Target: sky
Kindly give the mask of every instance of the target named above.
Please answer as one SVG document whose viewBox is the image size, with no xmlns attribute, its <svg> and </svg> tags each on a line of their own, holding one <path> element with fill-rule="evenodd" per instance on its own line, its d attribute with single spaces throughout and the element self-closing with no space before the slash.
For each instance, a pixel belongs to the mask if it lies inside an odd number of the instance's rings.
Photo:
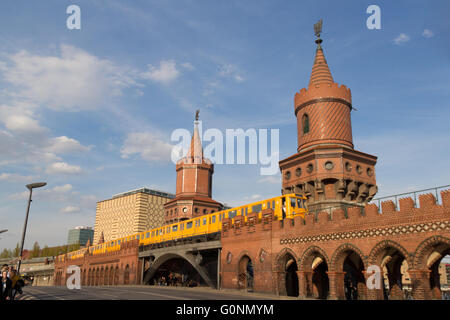
<svg viewBox="0 0 450 320">
<path fill-rule="evenodd" d="M 48 186 L 34 190 L 25 245 L 29 249 L 36 240 L 41 245 L 60 245 L 67 241 L 68 230 L 79 225 L 94 226 L 96 202 L 128 190 L 147 187 L 175 193 L 176 172 L 170 156 L 173 145 L 171 135 L 178 127 L 192 131 L 195 111 L 199 108 L 203 129 L 279 129 L 279 160 L 296 153 L 297 141 L 293 100 L 296 92 L 308 85 L 315 51 L 313 24 L 323 18 L 322 46 L 335 82 L 348 86 L 352 91 L 353 106 L 358 110 L 352 112 L 352 126 L 355 149 L 377 156 L 376 177 L 379 190 L 377 197 L 450 184 L 448 161 L 450 157 L 450 89 L 449 1 L 298 1 L 254 0 L 76 1 L 48 0 L 36 2 L 3 0 L 0 4 L 0 229 L 10 230 L 0 235 L 0 248 L 13 248 L 20 240 L 27 203 L 28 191 L 24 186 L 30 182 L 45 181 Z M 216 164 L 213 179 L 213 199 L 229 205 L 236 205 L 281 194 L 281 174 L 261 175 L 259 162 L 255 164 Z M 365 11 L 374 3 L 381 9 L 381 29 L 368 30 L 366 22 L 370 15 Z M 76 4 L 80 7 L 81 29 L 68 29 L 66 8 Z"/>
</svg>

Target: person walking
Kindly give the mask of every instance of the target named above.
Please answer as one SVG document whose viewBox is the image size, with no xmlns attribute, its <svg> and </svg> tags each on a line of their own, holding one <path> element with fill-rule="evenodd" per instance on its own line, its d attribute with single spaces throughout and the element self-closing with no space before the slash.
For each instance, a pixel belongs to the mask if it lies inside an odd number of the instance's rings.
<svg viewBox="0 0 450 320">
<path fill-rule="evenodd" d="M 10 300 L 11 289 L 12 287 L 12 283 L 11 279 L 8 278 L 8 274 L 7 271 L 3 271 L 0 280 L 0 300 Z"/>
</svg>

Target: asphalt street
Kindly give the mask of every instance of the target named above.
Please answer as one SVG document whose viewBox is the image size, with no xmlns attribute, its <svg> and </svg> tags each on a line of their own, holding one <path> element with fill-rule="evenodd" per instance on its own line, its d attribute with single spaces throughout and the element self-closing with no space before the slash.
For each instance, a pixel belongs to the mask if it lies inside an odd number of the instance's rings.
<svg viewBox="0 0 450 320">
<path fill-rule="evenodd" d="M 148 286 L 119 286 L 115 287 L 109 286 L 83 287 L 79 290 L 75 289 L 70 290 L 66 287 L 36 287 L 28 286 L 23 289 L 24 293 L 16 298 L 16 300 L 260 300 L 285 299 L 288 297 L 282 297 L 244 292 L 236 291 L 232 292 L 228 291 L 216 290 L 208 288 L 192 288 L 170 287 Z"/>
</svg>

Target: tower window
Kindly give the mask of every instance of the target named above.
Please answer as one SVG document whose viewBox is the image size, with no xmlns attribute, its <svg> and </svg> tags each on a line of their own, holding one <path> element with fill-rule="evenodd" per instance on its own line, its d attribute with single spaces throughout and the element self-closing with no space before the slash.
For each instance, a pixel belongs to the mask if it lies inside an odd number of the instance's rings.
<svg viewBox="0 0 450 320">
<path fill-rule="evenodd" d="M 304 114 L 302 118 L 302 122 L 303 134 L 305 134 L 309 132 L 310 131 L 309 122 L 309 116 L 306 114 Z"/>
</svg>

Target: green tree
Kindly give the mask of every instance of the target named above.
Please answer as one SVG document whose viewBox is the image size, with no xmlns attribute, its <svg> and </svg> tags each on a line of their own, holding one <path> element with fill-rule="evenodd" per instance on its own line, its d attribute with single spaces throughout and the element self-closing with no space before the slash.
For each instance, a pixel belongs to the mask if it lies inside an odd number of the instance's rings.
<svg viewBox="0 0 450 320">
<path fill-rule="evenodd" d="M 12 252 L 12 256 L 15 257 L 19 257 L 20 253 L 20 246 L 18 242 L 15 248 Z"/>
<path fill-rule="evenodd" d="M 38 243 L 39 242 L 35 242 L 33 246 L 33 248 L 30 255 L 32 259 L 33 258 L 41 256 L 40 255 L 40 247 Z"/>
<path fill-rule="evenodd" d="M 1 258 L 11 258 L 12 253 L 11 250 L 5 248 L 0 255 Z"/>
</svg>

